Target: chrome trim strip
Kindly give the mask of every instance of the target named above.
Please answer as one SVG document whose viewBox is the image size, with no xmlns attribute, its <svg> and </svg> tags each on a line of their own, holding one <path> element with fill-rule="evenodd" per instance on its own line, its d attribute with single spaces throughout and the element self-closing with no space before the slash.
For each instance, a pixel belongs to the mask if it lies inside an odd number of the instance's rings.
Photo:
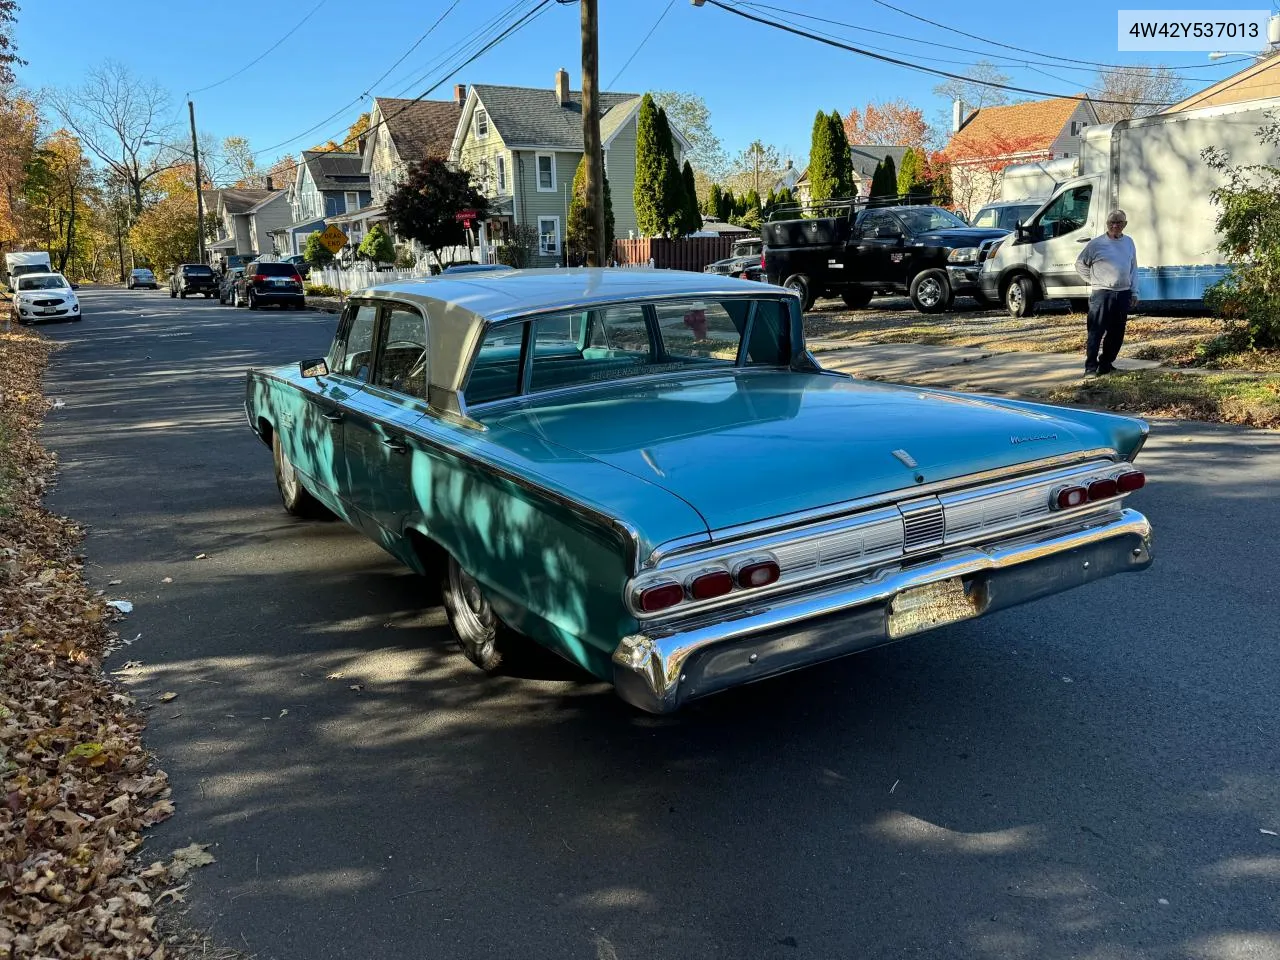
<svg viewBox="0 0 1280 960">
<path fill-rule="evenodd" d="M 908 487 L 773 518 L 712 530 L 711 539 L 714 544 L 726 545 L 751 537 L 788 530 L 814 522 L 836 520 L 855 512 L 930 494 L 940 494 L 996 480 L 1015 478 L 1038 472 L 1104 458 L 1113 462 L 1120 461 L 1118 453 L 1112 448 L 1094 448 L 962 476 L 948 480 Z M 645 560 L 642 566 L 646 569 L 658 566 L 665 558 L 697 544 L 706 542 L 706 536 L 693 536 L 670 540 L 658 545 Z"/>
<path fill-rule="evenodd" d="M 645 689 L 645 708 L 665 713 L 679 706 L 682 671 L 690 658 L 713 647 L 756 635 L 796 627 L 805 621 L 845 612 L 865 605 L 888 601 L 904 590 L 939 581 L 1000 570 L 1045 557 L 1125 537 L 1139 537 L 1149 556 L 1150 524 L 1141 514 L 1127 509 L 1106 522 L 1088 524 L 1047 536 L 1025 537 L 988 546 L 955 551 L 928 563 L 914 566 L 894 565 L 885 567 L 864 578 L 841 583 L 804 594 L 782 597 L 721 620 L 703 618 L 624 637 L 613 653 L 615 683 L 639 677 Z"/>
</svg>

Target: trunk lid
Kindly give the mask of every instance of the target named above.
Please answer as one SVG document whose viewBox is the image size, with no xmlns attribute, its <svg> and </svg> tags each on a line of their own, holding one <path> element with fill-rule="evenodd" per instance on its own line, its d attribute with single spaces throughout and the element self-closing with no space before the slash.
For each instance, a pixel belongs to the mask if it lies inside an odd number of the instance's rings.
<svg viewBox="0 0 1280 960">
<path fill-rule="evenodd" d="M 669 491 L 694 507 L 713 530 L 1049 457 L 1113 445 L 1110 433 L 1097 426 L 1050 408 L 1019 408 L 995 401 L 851 379 L 837 375 L 761 371 L 660 382 L 610 384 L 555 398 L 535 399 L 481 418 L 492 427 L 528 434 L 608 464 Z"/>
</svg>

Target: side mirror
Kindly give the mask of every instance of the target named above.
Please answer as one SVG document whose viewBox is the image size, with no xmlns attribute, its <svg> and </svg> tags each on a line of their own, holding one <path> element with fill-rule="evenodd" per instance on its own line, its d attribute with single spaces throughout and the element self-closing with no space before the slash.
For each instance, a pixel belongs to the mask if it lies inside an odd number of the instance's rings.
<svg viewBox="0 0 1280 960">
<path fill-rule="evenodd" d="M 319 359 L 305 360 L 300 362 L 299 366 L 301 376 L 309 378 L 316 378 L 326 376 L 330 372 L 325 358 L 317 358 Z"/>
</svg>

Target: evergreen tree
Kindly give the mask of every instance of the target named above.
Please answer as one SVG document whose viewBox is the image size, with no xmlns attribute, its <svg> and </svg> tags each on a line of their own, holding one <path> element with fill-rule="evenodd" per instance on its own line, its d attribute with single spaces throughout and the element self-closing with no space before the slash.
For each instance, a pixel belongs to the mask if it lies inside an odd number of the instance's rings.
<svg viewBox="0 0 1280 960">
<path fill-rule="evenodd" d="M 357 254 L 363 259 L 378 263 L 395 263 L 396 255 L 394 244 L 389 236 L 380 225 L 374 225 L 358 247 Z"/>
<path fill-rule="evenodd" d="M 809 163 L 810 196 L 812 201 L 817 202 L 829 199 L 836 195 L 834 147 L 831 128 L 828 115 L 820 111 L 815 116 L 812 130 Z"/>
<path fill-rule="evenodd" d="M 870 201 L 872 206 L 882 206 L 894 204 L 897 191 L 897 174 L 891 157 L 887 156 L 877 166 L 872 178 L 870 190 Z"/>
<path fill-rule="evenodd" d="M 833 155 L 833 168 L 835 175 L 835 197 L 850 197 L 854 191 L 853 167 L 850 146 L 842 118 L 838 111 L 832 111 L 828 117 Z"/>
<path fill-rule="evenodd" d="M 571 263 L 586 263 L 587 255 L 592 247 L 591 239 L 594 231 L 591 214 L 586 201 L 585 170 L 585 153 L 579 163 L 574 177 L 566 227 L 566 244 Z M 604 174 L 603 181 L 605 216 L 605 248 L 607 257 L 612 257 L 615 234 L 615 220 L 612 208 L 611 193 L 608 177 Z"/>
<path fill-rule="evenodd" d="M 724 189 L 721 195 L 718 213 L 719 219 L 727 222 L 734 214 L 736 207 L 736 202 L 733 193 L 731 189 Z"/>
<path fill-rule="evenodd" d="M 687 159 L 683 164 L 682 177 L 684 197 L 682 233 L 687 234 L 697 232 L 702 229 L 702 218 L 698 203 L 694 172 L 690 163 Z"/>
<path fill-rule="evenodd" d="M 897 173 L 897 191 L 899 195 L 905 197 L 913 195 L 916 188 L 920 173 L 919 159 L 914 149 L 908 146 L 904 152 L 901 164 Z"/>
<path fill-rule="evenodd" d="M 641 102 L 637 124 L 636 169 L 633 195 L 638 228 L 641 235 L 651 237 L 662 236 L 665 232 L 665 222 L 662 210 L 662 195 L 664 180 L 663 160 L 659 128 L 659 112 L 651 95 L 645 94 Z"/>
<path fill-rule="evenodd" d="M 719 218 L 723 202 L 723 193 L 719 183 L 713 183 L 703 203 L 703 212 L 708 216 L 713 216 Z"/>
<path fill-rule="evenodd" d="M 662 190 L 661 215 L 665 224 L 664 235 L 674 237 L 683 235 L 686 218 L 686 191 L 681 169 L 676 160 L 675 153 L 675 143 L 665 109 L 660 107 L 658 111 L 657 124 L 659 143 L 662 156 Z"/>
<path fill-rule="evenodd" d="M 743 213 L 753 210 L 759 211 L 762 206 L 760 195 L 755 189 L 747 191 L 743 199 Z"/>
</svg>

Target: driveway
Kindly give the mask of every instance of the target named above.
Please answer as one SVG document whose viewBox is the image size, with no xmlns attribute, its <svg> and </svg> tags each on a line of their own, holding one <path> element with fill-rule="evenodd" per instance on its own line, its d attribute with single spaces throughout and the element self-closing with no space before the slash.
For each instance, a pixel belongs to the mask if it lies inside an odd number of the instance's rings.
<svg viewBox="0 0 1280 960">
<path fill-rule="evenodd" d="M 46 328 L 64 347 L 49 370 L 48 393 L 66 404 L 50 414 L 46 437 L 63 465 L 51 506 L 88 524 L 88 573 L 96 585 L 135 604 L 110 667 L 152 708 L 147 740 L 173 781 L 177 812 L 147 843 L 155 856 L 197 840 L 218 860 L 192 876 L 192 919 L 220 942 L 263 958 L 499 958 L 615 960 L 682 958 L 1194 958 L 1234 960 L 1280 956 L 1280 673 L 1275 575 L 1280 566 L 1280 434 L 1159 422 L 1142 461 L 1153 481 L 1134 501 L 1156 524 L 1157 564 L 1149 570 L 704 701 L 671 718 L 638 715 L 603 685 L 545 657 L 517 677 L 486 679 L 452 648 L 434 590 L 343 524 L 293 521 L 278 505 L 269 453 L 246 428 L 241 407 L 244 368 L 322 354 L 336 320 L 328 314 L 239 310 L 142 291 L 84 291 L 85 322 Z"/>
</svg>

